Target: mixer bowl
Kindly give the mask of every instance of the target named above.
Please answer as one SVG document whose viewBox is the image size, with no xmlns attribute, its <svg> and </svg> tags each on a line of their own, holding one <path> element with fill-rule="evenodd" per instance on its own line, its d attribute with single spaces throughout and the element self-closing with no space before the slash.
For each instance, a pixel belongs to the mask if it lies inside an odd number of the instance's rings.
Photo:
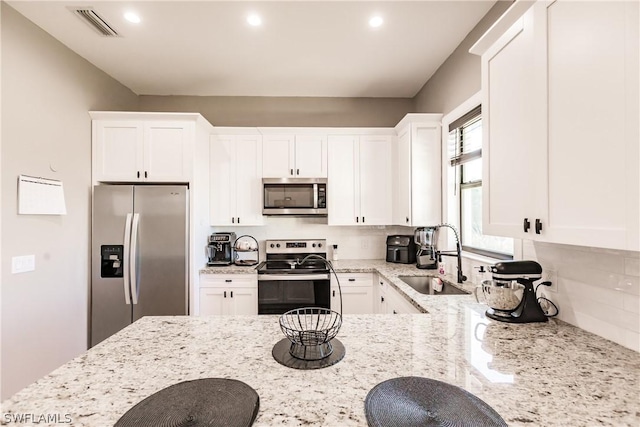
<svg viewBox="0 0 640 427">
<path fill-rule="evenodd" d="M 478 295 L 477 294 L 478 288 L 481 288 L 485 302 L 489 307 L 495 310 L 508 311 L 512 311 L 516 309 L 522 300 L 524 293 L 524 286 L 516 281 L 484 280 L 481 285 L 477 288 L 475 293 L 476 299 L 479 303 Z"/>
</svg>

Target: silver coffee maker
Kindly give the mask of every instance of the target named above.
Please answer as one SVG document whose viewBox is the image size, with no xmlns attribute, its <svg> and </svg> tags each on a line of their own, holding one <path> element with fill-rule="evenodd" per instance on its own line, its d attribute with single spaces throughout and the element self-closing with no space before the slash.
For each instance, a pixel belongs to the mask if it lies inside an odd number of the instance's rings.
<svg viewBox="0 0 640 427">
<path fill-rule="evenodd" d="M 436 251 L 437 249 L 438 227 L 422 227 L 416 229 L 414 239 L 418 249 L 417 248 L 416 262 L 417 268 L 424 269 L 436 269 L 438 264 Z"/>
</svg>

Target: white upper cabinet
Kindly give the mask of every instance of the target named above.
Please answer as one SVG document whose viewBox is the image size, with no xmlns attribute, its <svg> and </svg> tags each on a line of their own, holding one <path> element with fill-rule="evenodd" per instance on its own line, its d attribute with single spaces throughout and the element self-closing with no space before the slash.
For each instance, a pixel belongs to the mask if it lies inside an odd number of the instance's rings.
<svg viewBox="0 0 640 427">
<path fill-rule="evenodd" d="M 421 226 L 438 225 L 441 221 L 441 161 L 441 114 L 409 114 L 400 122 L 396 128 L 398 136 L 393 152 L 393 178 L 392 182 L 393 204 L 393 225 Z"/>
<path fill-rule="evenodd" d="M 146 119 L 150 113 L 92 112 L 93 168 L 94 181 L 105 182 L 189 182 L 192 176 L 195 124 L 193 117 L 189 117 L 184 120 L 174 120 L 176 114 L 165 117 L 159 113 L 152 114 L 153 119 Z"/>
<path fill-rule="evenodd" d="M 212 135 L 210 150 L 210 203 L 211 225 L 215 226 L 254 225 L 263 225 L 262 206 L 262 137 L 258 135 Z"/>
<path fill-rule="evenodd" d="M 327 145 L 325 136 L 313 135 L 295 135 L 265 135 L 263 143 L 263 177 L 268 178 L 327 178 Z"/>
<path fill-rule="evenodd" d="M 391 202 L 391 159 L 392 137 L 387 135 L 349 135 L 339 136 L 335 135 L 328 138 L 329 175 L 328 180 L 328 225 L 389 225 L 392 219 Z"/>
<path fill-rule="evenodd" d="M 513 19 L 514 24 L 499 37 L 490 30 L 483 38 L 493 37 L 497 40 L 482 54 L 483 116 L 484 133 L 483 148 L 483 192 L 484 198 L 483 225 L 484 233 L 575 245 L 635 250 L 640 250 L 639 217 L 639 124 L 638 67 L 639 59 L 638 2 L 569 2 L 536 2 L 519 18 L 507 11 L 501 20 Z"/>
</svg>

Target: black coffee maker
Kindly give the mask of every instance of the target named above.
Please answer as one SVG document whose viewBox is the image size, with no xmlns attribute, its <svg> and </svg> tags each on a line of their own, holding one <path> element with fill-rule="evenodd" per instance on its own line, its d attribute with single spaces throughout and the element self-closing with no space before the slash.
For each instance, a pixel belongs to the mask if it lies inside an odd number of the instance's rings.
<svg viewBox="0 0 640 427">
<path fill-rule="evenodd" d="M 206 265 L 211 266 L 230 265 L 234 262 L 235 254 L 234 244 L 236 240 L 236 234 L 233 232 L 218 232 L 209 236 L 207 248 L 208 261 Z"/>
</svg>

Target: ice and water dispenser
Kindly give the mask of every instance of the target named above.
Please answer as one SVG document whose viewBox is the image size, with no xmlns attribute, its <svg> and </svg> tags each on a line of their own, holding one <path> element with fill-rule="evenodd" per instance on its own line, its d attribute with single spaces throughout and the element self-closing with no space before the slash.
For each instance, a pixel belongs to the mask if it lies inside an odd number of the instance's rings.
<svg viewBox="0 0 640 427">
<path fill-rule="evenodd" d="M 123 261 L 124 245 L 101 245 L 101 277 L 106 278 L 123 278 Z"/>
</svg>

